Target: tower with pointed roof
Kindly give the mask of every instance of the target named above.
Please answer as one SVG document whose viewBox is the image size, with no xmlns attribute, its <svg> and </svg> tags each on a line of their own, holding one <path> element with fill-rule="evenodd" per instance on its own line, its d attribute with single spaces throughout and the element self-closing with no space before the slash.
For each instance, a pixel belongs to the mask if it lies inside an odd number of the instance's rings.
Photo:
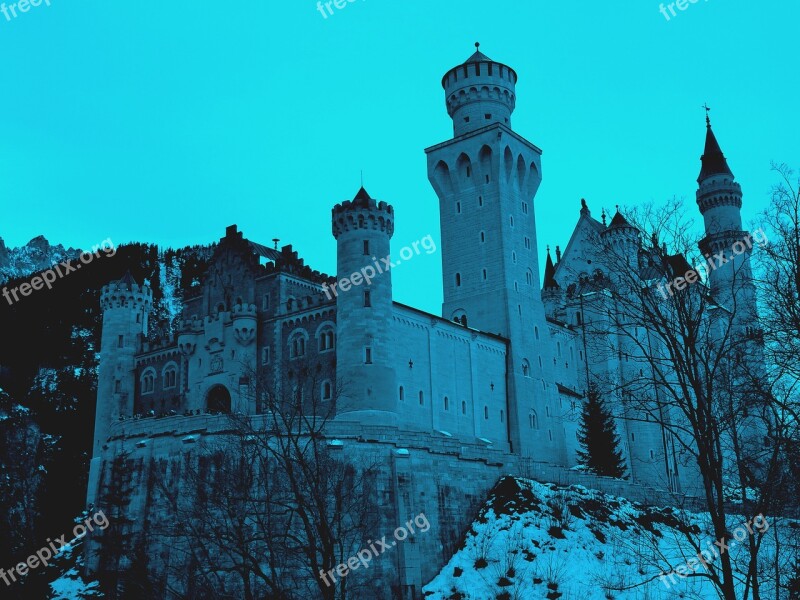
<svg viewBox="0 0 800 600">
<path fill-rule="evenodd" d="M 748 232 L 743 230 L 741 214 L 742 200 L 742 189 L 736 181 L 712 129 L 710 119 L 706 116 L 706 135 L 704 152 L 701 158 L 701 170 L 697 179 L 699 187 L 696 193 L 697 204 L 704 220 L 705 236 L 700 243 L 700 249 L 709 262 L 708 275 L 712 295 L 716 302 L 726 309 L 736 313 L 738 321 L 743 323 L 752 322 L 755 317 L 755 300 L 750 262 L 752 244 Z"/>
<path fill-rule="evenodd" d="M 394 229 L 394 210 L 389 204 L 372 199 L 362 186 L 353 200 L 337 204 L 332 210 L 332 230 L 337 242 L 337 287 L 332 288 L 336 299 L 337 345 L 336 377 L 342 388 L 337 399 L 337 419 L 371 425 L 397 426 L 397 414 L 394 366 L 392 362 L 392 292 L 391 273 L 382 259 L 390 256 L 390 242 Z"/>
<path fill-rule="evenodd" d="M 442 79 L 447 111 L 453 121 L 454 138 L 427 149 L 428 176 L 440 202 L 441 248 L 443 271 L 443 317 L 466 316 L 469 326 L 510 339 L 508 363 L 508 425 L 512 450 L 553 462 L 563 462 L 563 431 L 555 417 L 556 390 L 545 314 L 541 296 L 533 199 L 541 181 L 541 150 L 511 129 L 511 115 L 515 106 L 517 73 L 505 64 L 494 61 L 477 49 L 465 62 L 449 70 Z"/>
</svg>

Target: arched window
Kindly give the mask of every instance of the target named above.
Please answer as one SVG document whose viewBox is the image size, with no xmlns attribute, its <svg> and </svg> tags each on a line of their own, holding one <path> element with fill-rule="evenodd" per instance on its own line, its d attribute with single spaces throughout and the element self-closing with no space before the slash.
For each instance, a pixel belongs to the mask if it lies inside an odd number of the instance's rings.
<svg viewBox="0 0 800 600">
<path fill-rule="evenodd" d="M 419 403 L 420 405 L 424 405 L 424 395 L 423 391 L 419 391 Z"/>
<path fill-rule="evenodd" d="M 461 285 L 461 277 L 460 273 L 456 273 L 455 276 L 455 283 L 456 287 L 462 286 Z"/>
<path fill-rule="evenodd" d="M 538 429 L 539 427 L 538 421 L 538 417 L 535 411 L 531 411 L 529 414 L 529 425 L 531 429 Z"/>
<path fill-rule="evenodd" d="M 526 282 L 528 285 L 532 285 L 532 273 L 530 269 L 529 268 L 526 272 Z"/>
<path fill-rule="evenodd" d="M 320 352 L 324 352 L 332 350 L 335 348 L 335 335 L 333 327 L 329 325 L 325 325 L 320 328 L 317 333 L 318 343 L 318 348 Z"/>
<path fill-rule="evenodd" d="M 177 365 L 173 362 L 169 362 L 164 368 L 162 372 L 163 384 L 164 389 L 176 387 L 177 383 Z"/>
<path fill-rule="evenodd" d="M 297 331 L 290 336 L 289 341 L 289 353 L 291 360 L 305 356 L 306 348 L 306 332 L 302 331 Z"/>
<path fill-rule="evenodd" d="M 535 339 L 538 340 L 539 340 L 539 333 L 538 326 L 535 326 L 534 331 L 535 335 Z"/>
<path fill-rule="evenodd" d="M 522 372 L 524 377 L 530 377 L 530 365 L 528 360 L 527 359 L 523 359 L 522 366 Z"/>
<path fill-rule="evenodd" d="M 154 392 L 154 383 L 156 375 L 155 368 L 149 367 L 143 371 L 140 381 L 142 394 L 148 394 Z"/>
</svg>

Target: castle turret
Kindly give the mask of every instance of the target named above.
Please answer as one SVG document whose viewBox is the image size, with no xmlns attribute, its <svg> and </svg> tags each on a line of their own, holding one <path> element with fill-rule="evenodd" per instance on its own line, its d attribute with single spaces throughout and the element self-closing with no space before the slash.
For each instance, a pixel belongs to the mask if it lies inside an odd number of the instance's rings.
<svg viewBox="0 0 800 600">
<path fill-rule="evenodd" d="M 448 113 L 453 120 L 454 138 L 426 149 L 429 179 L 439 199 L 443 280 L 443 317 L 448 320 L 467 318 L 470 327 L 509 338 L 507 397 L 508 442 L 513 451 L 555 463 L 565 462 L 563 427 L 556 416 L 557 393 L 551 340 L 541 293 L 534 207 L 534 199 L 541 180 L 541 150 L 511 129 L 510 117 L 515 105 L 516 72 L 477 51 L 465 62 L 447 71 L 442 81 Z M 539 427 L 523 426 L 535 422 Z"/>
<path fill-rule="evenodd" d="M 704 220 L 706 237 L 700 242 L 700 249 L 710 262 L 708 278 L 713 296 L 726 308 L 741 314 L 746 305 L 751 304 L 754 311 L 754 296 L 752 288 L 752 276 L 749 259 L 752 242 L 747 231 L 742 230 L 741 208 L 742 204 L 742 192 L 722 152 L 707 115 L 706 120 L 707 128 L 704 153 L 701 158 L 701 171 L 698 177 L 697 203 Z M 751 320 L 755 314 L 747 316 L 745 320 Z"/>
<path fill-rule="evenodd" d="M 380 259 L 389 257 L 394 224 L 393 208 L 386 203 L 373 200 L 362 186 L 354 199 L 335 206 L 332 210 L 332 232 L 337 241 L 337 282 L 333 288 L 337 304 L 337 379 L 341 387 L 337 401 L 337 419 L 358 421 L 364 424 L 397 426 L 395 371 L 390 360 L 392 305 L 391 273 Z"/>
<path fill-rule="evenodd" d="M 611 264 L 607 265 L 610 274 L 624 268 L 638 270 L 638 257 L 641 244 L 640 233 L 638 229 L 629 223 L 618 209 L 607 228 L 599 234 L 607 250 L 606 258 Z M 625 265 L 620 264 L 623 261 Z"/>
<path fill-rule="evenodd" d="M 541 296 L 548 316 L 552 318 L 556 318 L 556 313 L 563 300 L 563 292 L 560 287 L 555 278 L 555 266 L 551 257 L 549 246 L 547 248 L 547 256 L 544 275 L 544 281 Z"/>
<path fill-rule="evenodd" d="M 152 307 L 152 292 L 148 284 L 138 285 L 128 271 L 122 279 L 104 286 L 101 293 L 101 306 L 103 314 L 92 461 L 90 470 L 89 497 L 90 504 L 96 492 L 104 444 L 107 442 L 112 424 L 119 421 L 121 417 L 131 417 L 133 413 L 134 398 L 136 389 L 134 356 L 139 344 L 140 336 L 147 333 L 149 313 Z"/>
<path fill-rule="evenodd" d="M 458 136 L 478 129 L 493 123 L 503 123 L 510 127 L 510 118 L 515 106 L 515 86 L 518 76 L 513 69 L 501 63 L 494 61 L 479 51 L 480 44 L 476 43 L 476 52 L 465 62 L 447 72 L 441 81 L 445 91 L 448 114 L 453 118 L 454 135 Z"/>
</svg>

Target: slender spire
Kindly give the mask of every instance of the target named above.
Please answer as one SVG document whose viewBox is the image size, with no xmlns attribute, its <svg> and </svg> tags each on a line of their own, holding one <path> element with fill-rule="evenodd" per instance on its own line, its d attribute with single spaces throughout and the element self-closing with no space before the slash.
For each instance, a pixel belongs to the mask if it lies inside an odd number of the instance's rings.
<svg viewBox="0 0 800 600">
<path fill-rule="evenodd" d="M 548 290 L 553 289 L 559 289 L 559 284 L 554 280 L 555 269 L 550 252 L 549 245 L 547 248 L 547 257 L 544 276 L 544 289 Z"/>
<path fill-rule="evenodd" d="M 704 152 L 701 158 L 701 170 L 697 180 L 699 182 L 713 175 L 726 174 L 732 177 L 734 176 L 728 165 L 713 131 L 708 113 L 711 109 L 706 105 L 703 106 L 706 111 L 706 124 L 707 128 Z"/>
</svg>

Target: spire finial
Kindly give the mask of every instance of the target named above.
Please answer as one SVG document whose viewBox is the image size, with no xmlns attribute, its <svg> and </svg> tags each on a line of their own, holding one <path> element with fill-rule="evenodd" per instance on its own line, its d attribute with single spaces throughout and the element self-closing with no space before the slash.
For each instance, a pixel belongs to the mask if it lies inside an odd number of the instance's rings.
<svg viewBox="0 0 800 600">
<path fill-rule="evenodd" d="M 606 226 L 606 215 L 607 217 L 604 207 L 602 210 L 601 216 L 603 225 Z"/>
<path fill-rule="evenodd" d="M 616 212 L 618 213 L 620 212 L 618 203 L 616 206 Z"/>
<path fill-rule="evenodd" d="M 546 247 L 546 251 L 549 256 L 550 253 L 550 248 L 549 243 Z"/>
<path fill-rule="evenodd" d="M 361 175 L 361 187 L 363 188 L 364 183 L 363 180 L 363 169 L 360 171 Z"/>
<path fill-rule="evenodd" d="M 480 44 L 479 42 L 475 42 L 476 51 L 477 49 L 478 51 Z"/>
<path fill-rule="evenodd" d="M 709 113 L 711 109 L 712 108 L 708 107 L 707 103 L 708 102 L 704 103 L 703 107 L 706 112 L 706 119 L 707 127 L 710 128 L 711 124 L 710 125 L 710 120 Z"/>
</svg>

